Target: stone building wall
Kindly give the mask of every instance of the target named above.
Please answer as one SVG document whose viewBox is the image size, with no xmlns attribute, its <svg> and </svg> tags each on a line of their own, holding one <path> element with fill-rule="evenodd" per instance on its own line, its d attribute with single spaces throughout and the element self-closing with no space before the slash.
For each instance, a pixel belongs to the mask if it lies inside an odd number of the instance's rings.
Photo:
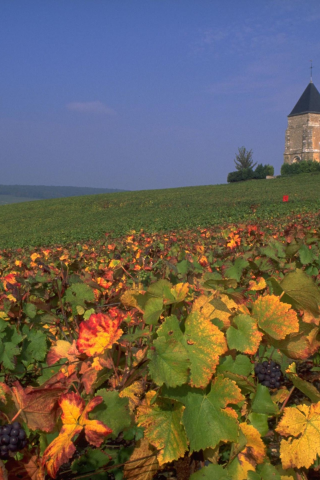
<svg viewBox="0 0 320 480">
<path fill-rule="evenodd" d="M 288 118 L 288 126 L 285 137 L 285 142 L 284 163 L 288 163 L 290 164 L 296 161 L 305 160 L 311 160 L 320 162 L 320 114 L 310 113 L 296 115 Z"/>
</svg>

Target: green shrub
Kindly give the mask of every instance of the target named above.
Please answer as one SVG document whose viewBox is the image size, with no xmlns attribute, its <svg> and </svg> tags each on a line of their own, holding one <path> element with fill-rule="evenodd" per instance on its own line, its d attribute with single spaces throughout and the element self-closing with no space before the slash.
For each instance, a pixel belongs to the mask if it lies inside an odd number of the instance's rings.
<svg viewBox="0 0 320 480">
<path fill-rule="evenodd" d="M 263 164 L 259 164 L 256 169 L 255 169 L 253 178 L 256 179 L 265 179 L 267 175 L 268 176 L 273 176 L 274 174 L 274 167 L 268 164 L 264 165 Z"/>
<path fill-rule="evenodd" d="M 229 183 L 235 182 L 238 182 L 248 180 L 253 178 L 254 173 L 252 169 L 251 168 L 248 168 L 240 170 L 232 172 L 231 171 L 228 175 L 227 180 Z"/>
<path fill-rule="evenodd" d="M 307 161 L 302 161 L 291 164 L 284 163 L 281 168 L 281 175 L 296 174 L 306 173 L 319 172 L 320 170 L 320 162 L 312 161 L 313 160 L 309 160 Z"/>
</svg>

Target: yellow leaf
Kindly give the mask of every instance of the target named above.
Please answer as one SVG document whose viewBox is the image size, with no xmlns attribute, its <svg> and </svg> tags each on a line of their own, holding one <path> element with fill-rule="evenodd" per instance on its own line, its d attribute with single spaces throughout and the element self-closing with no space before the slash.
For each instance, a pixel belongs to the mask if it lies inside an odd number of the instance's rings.
<svg viewBox="0 0 320 480">
<path fill-rule="evenodd" d="M 231 314 L 226 311 L 216 309 L 210 302 L 215 298 L 215 294 L 208 296 L 204 295 L 200 295 L 193 303 L 192 308 L 192 312 L 199 312 L 202 318 L 206 320 L 211 320 L 215 318 L 220 319 L 223 323 L 225 328 L 230 327 L 230 322 L 229 318 Z M 228 298 L 228 297 L 224 295 L 222 296 Z M 232 300 L 230 301 L 235 303 Z M 222 302 L 225 303 L 225 301 Z"/>
<path fill-rule="evenodd" d="M 139 306 L 137 300 L 135 296 L 139 294 L 139 291 L 130 289 L 128 290 L 126 290 L 124 294 L 120 298 L 123 305 L 127 307 L 130 307 L 137 308 L 142 314 L 143 312 Z"/>
<path fill-rule="evenodd" d="M 138 443 L 131 456 L 129 462 L 125 464 L 124 469 L 124 478 L 128 479 L 137 480 L 151 480 L 157 472 L 159 464 L 158 463 L 157 456 L 155 453 L 155 449 L 151 446 L 146 438 L 142 438 Z"/>
<path fill-rule="evenodd" d="M 62 412 L 61 418 L 63 425 L 59 434 L 46 449 L 43 455 L 42 464 L 46 467 L 49 474 L 52 478 L 56 478 L 57 473 L 61 465 L 69 461 L 75 451 L 75 447 L 72 440 L 77 435 L 84 429 L 87 441 L 94 446 L 99 447 L 106 436 L 113 431 L 100 421 L 96 420 L 90 420 L 88 416 L 89 412 L 93 410 L 96 406 L 102 402 L 102 397 L 94 397 L 85 407 L 85 401 L 77 394 L 72 392 L 67 394 L 62 395 L 59 402 Z"/>
<path fill-rule="evenodd" d="M 228 469 L 229 474 L 233 480 L 246 480 L 248 476 L 248 471 L 255 471 L 257 464 L 263 463 L 266 453 L 266 448 L 262 440 L 259 432 L 251 425 L 245 423 L 241 423 L 240 426 L 242 432 L 245 436 L 247 441 L 245 447 L 233 461 Z"/>
<path fill-rule="evenodd" d="M 280 446 L 280 453 L 283 469 L 294 468 L 309 468 L 313 463 L 318 455 L 320 455 L 320 402 L 308 406 L 303 404 L 296 407 L 288 407 L 284 409 L 284 414 L 276 429 L 279 434 L 289 438 L 288 440 L 282 439 Z"/>
<path fill-rule="evenodd" d="M 261 277 L 255 281 L 250 281 L 249 284 L 249 290 L 252 291 L 259 291 L 265 289 L 267 286 L 265 279 L 262 277 Z"/>
<path fill-rule="evenodd" d="M 187 447 L 187 439 L 185 431 L 182 425 L 182 415 L 185 407 L 179 403 L 165 399 L 158 399 L 151 405 L 151 401 L 155 395 L 155 391 L 150 391 L 146 394 L 145 403 L 138 408 L 138 418 L 137 420 L 138 426 L 143 426 L 146 437 L 152 445 L 159 450 L 158 460 L 160 465 L 176 460 L 185 454 Z"/>
<path fill-rule="evenodd" d="M 179 302 L 183 301 L 186 297 L 188 293 L 189 289 L 189 283 L 179 283 L 172 287 L 171 290 L 172 295 L 174 296 L 177 302 Z"/>
<path fill-rule="evenodd" d="M 40 256 L 38 253 L 34 253 L 30 255 L 30 259 L 31 258 L 34 263 L 36 259 L 41 257 Z"/>
<path fill-rule="evenodd" d="M 144 384 L 143 380 L 138 380 L 128 387 L 122 390 L 119 394 L 120 397 L 127 397 L 129 400 L 129 408 L 131 412 L 131 414 L 140 403 L 140 396 L 143 394 L 144 390 Z"/>
<path fill-rule="evenodd" d="M 289 390 L 288 392 L 287 388 L 280 388 L 275 394 L 271 396 L 273 402 L 276 403 L 283 403 L 289 394 Z"/>
<path fill-rule="evenodd" d="M 291 307 L 291 305 L 281 302 L 279 297 L 272 295 L 267 295 L 263 297 L 260 297 L 253 303 L 252 314 L 258 322 L 259 327 L 276 340 L 284 339 L 288 335 L 299 331 L 299 324 L 297 314 Z"/>
</svg>

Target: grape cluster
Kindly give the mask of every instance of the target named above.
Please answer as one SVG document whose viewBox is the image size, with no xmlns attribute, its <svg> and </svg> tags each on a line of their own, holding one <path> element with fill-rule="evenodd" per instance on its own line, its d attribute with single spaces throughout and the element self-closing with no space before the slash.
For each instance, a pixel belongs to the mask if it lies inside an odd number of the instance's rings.
<svg viewBox="0 0 320 480">
<path fill-rule="evenodd" d="M 280 365 L 273 361 L 265 361 L 256 365 L 254 369 L 257 377 L 259 381 L 259 383 L 271 389 L 279 388 L 282 383 L 282 375 Z"/>
<path fill-rule="evenodd" d="M 9 452 L 16 452 L 24 448 L 27 444 L 26 434 L 19 422 L 15 422 L 11 424 L 7 424 L 0 426 L 0 459 L 4 459 L 8 458 Z"/>
</svg>

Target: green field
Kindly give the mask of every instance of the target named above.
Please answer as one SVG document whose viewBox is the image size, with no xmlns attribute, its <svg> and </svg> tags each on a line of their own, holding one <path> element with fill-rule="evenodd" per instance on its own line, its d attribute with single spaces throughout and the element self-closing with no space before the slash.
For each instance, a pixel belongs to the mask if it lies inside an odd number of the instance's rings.
<svg viewBox="0 0 320 480">
<path fill-rule="evenodd" d="M 60 244 L 99 238 L 107 232 L 115 237 L 122 235 L 131 230 L 144 230 L 150 232 L 168 231 L 227 223 L 234 223 L 281 218 L 289 215 L 320 211 L 320 174 L 305 174 L 288 177 L 281 177 L 271 180 L 255 180 L 233 184 L 131 192 L 125 192 L 29 202 L 16 205 L 0 205 L 0 248 Z M 289 195 L 289 203 L 282 203 L 282 195 Z"/>
</svg>

